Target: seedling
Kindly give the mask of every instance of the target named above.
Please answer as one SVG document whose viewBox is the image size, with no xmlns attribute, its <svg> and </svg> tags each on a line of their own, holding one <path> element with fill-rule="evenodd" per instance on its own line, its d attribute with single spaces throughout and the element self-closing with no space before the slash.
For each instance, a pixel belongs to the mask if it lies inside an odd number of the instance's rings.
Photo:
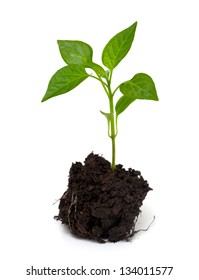
<svg viewBox="0 0 199 280">
<path fill-rule="evenodd" d="M 101 84 L 108 98 L 109 104 L 109 112 L 99 111 L 106 117 L 108 124 L 108 135 L 111 139 L 112 145 L 112 161 L 111 166 L 113 171 L 116 167 L 116 145 L 115 140 L 118 133 L 118 118 L 120 114 L 126 110 L 129 105 L 137 99 L 141 99 L 158 101 L 158 98 L 154 82 L 150 76 L 144 73 L 139 73 L 133 76 L 133 78 L 120 84 L 116 88 L 112 88 L 112 79 L 114 70 L 127 54 L 132 46 L 137 26 L 137 21 L 134 24 L 114 36 L 105 46 L 102 53 L 102 59 L 103 67 L 92 60 L 93 55 L 93 51 L 90 45 L 82 41 L 58 40 L 58 44 L 61 55 L 67 65 L 57 71 L 52 77 L 50 81 L 46 92 L 41 102 L 43 102 L 53 97 L 69 92 L 81 83 L 88 78 L 93 78 Z M 121 93 L 121 97 L 115 102 L 114 98 L 115 94 L 119 89 Z M 95 73 L 89 74 L 85 71 L 88 67 Z"/>
</svg>

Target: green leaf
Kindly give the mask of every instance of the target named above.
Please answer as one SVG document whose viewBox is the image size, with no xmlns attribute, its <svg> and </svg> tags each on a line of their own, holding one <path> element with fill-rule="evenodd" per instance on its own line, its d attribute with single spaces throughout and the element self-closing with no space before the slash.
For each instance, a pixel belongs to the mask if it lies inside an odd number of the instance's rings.
<svg viewBox="0 0 199 280">
<path fill-rule="evenodd" d="M 152 79 L 149 75 L 142 73 L 138 73 L 130 80 L 125 82 L 120 85 L 120 91 L 125 95 L 131 97 L 129 98 L 137 99 L 141 99 L 158 101 L 158 98 L 156 90 L 155 85 Z"/>
<path fill-rule="evenodd" d="M 107 80 L 109 80 L 110 76 L 110 72 L 111 71 L 107 70 L 103 73 L 102 77 L 106 79 Z"/>
<path fill-rule="evenodd" d="M 135 101 L 135 98 L 132 98 L 128 96 L 124 95 L 117 101 L 115 108 L 116 112 L 116 114 L 117 116 L 123 112 L 131 103 Z"/>
<path fill-rule="evenodd" d="M 115 35 L 107 44 L 104 49 L 102 55 L 102 61 L 103 63 L 108 69 L 113 70 L 125 56 L 126 56 L 130 49 L 133 41 L 136 29 L 137 23 L 136 21 L 133 25 Z"/>
<path fill-rule="evenodd" d="M 86 72 L 83 66 L 79 65 L 70 65 L 62 68 L 55 73 L 52 77 L 48 85 L 48 86 L 47 90 L 42 100 L 42 102 L 43 102 L 51 98 L 65 93 L 70 91 L 80 84 L 83 81 L 89 76 Z"/>
<path fill-rule="evenodd" d="M 90 68 L 96 72 L 98 74 L 96 75 L 103 76 L 105 72 L 105 71 L 101 66 L 93 62 L 86 62 L 88 63 L 84 63 L 83 66 L 86 68 Z"/>
<path fill-rule="evenodd" d="M 93 51 L 91 47 L 91 46 L 84 42 L 80 41 L 62 40 L 57 40 L 58 44 L 61 55 L 64 61 L 68 64 L 84 64 L 88 62 L 92 62 L 92 59 Z"/>
<path fill-rule="evenodd" d="M 108 126 L 108 136 L 111 137 L 111 121 L 114 117 L 114 114 L 112 113 L 106 113 L 100 110 L 101 114 L 105 116 L 107 120 Z"/>
<path fill-rule="evenodd" d="M 129 105 L 137 99 L 153 100 L 158 101 L 158 98 L 156 90 L 155 85 L 152 79 L 149 75 L 142 73 L 137 73 L 132 79 L 121 84 L 119 88 L 123 95 L 118 101 L 115 108 L 116 110 L 116 114 L 117 116 L 123 112 Z"/>
<path fill-rule="evenodd" d="M 100 110 L 101 114 L 105 116 L 108 122 L 110 122 L 113 117 L 113 114 L 110 113 L 106 113 Z"/>
<path fill-rule="evenodd" d="M 86 68 L 90 68 L 96 72 L 100 76 L 104 74 L 105 70 L 99 65 L 93 62 L 92 61 L 93 50 L 92 49 L 87 43 L 80 41 L 60 40 L 58 40 L 59 49 L 62 57 L 66 63 L 70 65 L 73 64 L 80 64 L 84 66 Z"/>
</svg>

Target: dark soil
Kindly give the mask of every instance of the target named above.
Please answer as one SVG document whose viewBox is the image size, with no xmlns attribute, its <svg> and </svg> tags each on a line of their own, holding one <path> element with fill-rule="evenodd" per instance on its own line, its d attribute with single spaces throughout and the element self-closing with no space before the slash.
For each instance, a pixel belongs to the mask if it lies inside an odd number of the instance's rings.
<svg viewBox="0 0 199 280">
<path fill-rule="evenodd" d="M 84 165 L 79 162 L 72 164 L 69 175 L 69 179 L 68 188 L 61 198 L 59 206 L 59 213 L 56 218 L 66 224 L 71 232 L 75 235 L 82 238 L 91 239 L 101 242 L 109 241 L 114 242 L 121 240 L 127 240 L 135 234 L 135 223 L 140 212 L 140 208 L 145 197 L 150 188 L 147 181 L 144 180 L 140 172 L 132 169 L 125 170 L 122 165 L 117 165 L 116 170 L 112 171 L 109 162 L 102 157 L 91 153 L 85 160 Z"/>
</svg>

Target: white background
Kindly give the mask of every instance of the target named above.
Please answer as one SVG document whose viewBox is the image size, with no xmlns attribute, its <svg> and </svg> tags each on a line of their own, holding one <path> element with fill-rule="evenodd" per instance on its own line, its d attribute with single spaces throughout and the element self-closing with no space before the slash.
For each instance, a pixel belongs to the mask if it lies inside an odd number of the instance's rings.
<svg viewBox="0 0 199 280">
<path fill-rule="evenodd" d="M 1 41 L 0 46 L 0 74 L 1 80 L 0 103 L 0 128 L 1 132 L 0 157 L 0 201 L 1 228 L 0 233 L 1 279 L 41 279 L 42 276 L 26 276 L 26 269 L 31 267 L 40 268 L 46 267 L 57 268 L 77 268 L 82 265 L 87 268 L 106 268 L 118 270 L 109 277 L 103 276 L 83 277 L 83 279 L 195 279 L 198 272 L 198 197 L 199 193 L 198 172 L 199 151 L 198 147 L 199 93 L 198 87 L 199 43 L 199 23 L 197 1 L 169 0 L 144 0 L 100 1 L 82 0 L 14 1 L 1 1 L 0 10 Z M 100 63 L 102 49 L 112 36 L 131 25 L 134 21 L 138 21 L 137 33 L 131 50 L 128 55 L 115 71 L 113 84 L 117 85 L 139 72 L 145 72 L 152 76 L 155 81 L 160 101 L 137 101 L 121 115 L 119 122 L 119 135 L 117 141 L 117 162 L 141 171 L 154 190 L 148 194 L 143 206 L 137 228 L 146 228 L 155 215 L 156 219 L 148 231 L 137 234 L 131 242 L 125 242 L 102 244 L 75 238 L 58 222 L 52 218 L 58 213 L 58 203 L 51 205 L 60 197 L 67 187 L 68 172 L 72 162 L 81 161 L 92 151 L 103 155 L 110 160 L 110 142 L 106 133 L 106 122 L 99 110 L 106 111 L 108 106 L 106 97 L 97 81 L 88 79 L 73 91 L 43 103 L 40 102 L 45 92 L 49 79 L 64 63 L 59 53 L 56 40 L 61 39 L 82 40 L 93 46 L 95 62 Z M 120 266 L 173 266 L 174 270 L 172 276 L 119 276 Z M 75 277 L 53 276 L 44 279 L 81 279 L 81 276 Z"/>
</svg>

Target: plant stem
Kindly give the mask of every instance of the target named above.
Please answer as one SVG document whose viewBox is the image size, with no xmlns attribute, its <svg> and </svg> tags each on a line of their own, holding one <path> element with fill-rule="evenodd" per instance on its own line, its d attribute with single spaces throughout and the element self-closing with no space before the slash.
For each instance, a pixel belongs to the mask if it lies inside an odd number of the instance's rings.
<svg viewBox="0 0 199 280">
<path fill-rule="evenodd" d="M 110 114 L 114 115 L 113 116 L 111 119 L 111 136 L 110 136 L 112 143 L 112 162 L 111 166 L 112 170 L 115 170 L 116 154 L 116 149 L 115 136 L 116 138 L 115 129 L 115 118 L 114 109 L 113 96 L 112 93 L 109 99 L 110 109 Z"/>
<path fill-rule="evenodd" d="M 111 167 L 113 171 L 115 170 L 116 162 L 116 145 L 115 140 L 116 136 L 115 129 L 115 117 L 114 102 L 113 100 L 114 94 L 111 89 L 111 83 L 112 73 L 111 71 L 110 76 L 108 83 L 109 99 L 110 113 L 112 116 L 110 123 L 111 129 L 111 133 L 110 137 L 112 142 L 112 162 Z"/>
<path fill-rule="evenodd" d="M 109 123 L 108 121 L 108 134 L 111 139 L 112 145 L 112 160 L 111 167 L 114 172 L 116 165 L 116 145 L 115 140 L 117 133 L 117 123 L 115 114 L 114 101 L 113 102 L 114 95 L 117 90 L 120 87 L 118 87 L 112 92 L 111 88 L 112 72 L 111 70 L 109 78 L 106 78 L 107 83 L 104 82 L 100 76 L 96 73 L 97 75 L 97 77 L 91 75 L 91 77 L 96 79 L 101 82 L 102 85 L 108 97 L 109 101 L 110 114 L 112 117 L 110 121 Z M 110 136 L 109 133 L 109 124 L 110 126 Z"/>
</svg>

